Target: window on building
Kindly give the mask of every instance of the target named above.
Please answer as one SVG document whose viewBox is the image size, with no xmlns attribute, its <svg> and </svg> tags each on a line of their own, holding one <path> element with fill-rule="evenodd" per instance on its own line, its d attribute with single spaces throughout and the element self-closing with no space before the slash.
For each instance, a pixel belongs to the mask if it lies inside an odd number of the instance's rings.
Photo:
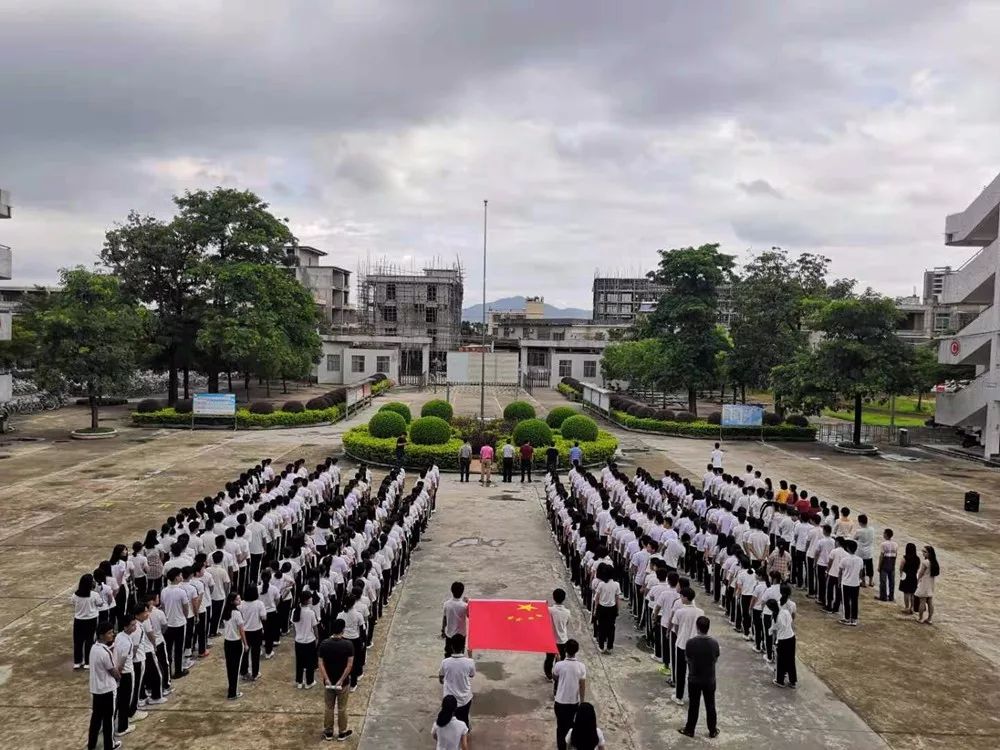
<svg viewBox="0 0 1000 750">
<path fill-rule="evenodd" d="M 528 367 L 547 367 L 547 352 L 540 350 L 529 350 L 527 357 Z"/>
<path fill-rule="evenodd" d="M 427 298 L 428 302 L 433 302 L 437 301 L 437 287 L 433 285 L 429 285 L 427 288 Z"/>
<path fill-rule="evenodd" d="M 386 300 L 396 300 L 396 285 L 393 283 L 387 283 L 385 290 L 385 296 Z"/>
<path fill-rule="evenodd" d="M 594 360 L 585 360 L 583 366 L 584 378 L 592 378 L 596 377 L 597 373 L 597 362 Z"/>
<path fill-rule="evenodd" d="M 382 307 L 382 316 L 384 322 L 397 322 L 397 311 L 396 307 L 387 307 Z"/>
<path fill-rule="evenodd" d="M 330 372 L 339 372 L 341 369 L 341 354 L 328 354 L 326 358 L 326 369 Z"/>
<path fill-rule="evenodd" d="M 393 327 L 386 327 L 383 335 L 390 336 L 397 336 L 397 328 Z"/>
<path fill-rule="evenodd" d="M 433 338 L 437 337 L 439 331 L 435 328 L 428 328 L 426 331 L 426 335 L 429 337 Z"/>
<path fill-rule="evenodd" d="M 366 366 L 365 359 L 366 359 L 364 355 L 352 355 L 351 360 L 352 373 L 361 373 L 365 372 Z"/>
<path fill-rule="evenodd" d="M 949 329 L 951 324 L 951 318 L 950 313 L 935 313 L 934 320 L 934 331 L 943 331 Z"/>
<path fill-rule="evenodd" d="M 376 372 L 381 373 L 388 374 L 390 365 L 390 356 L 376 356 Z"/>
<path fill-rule="evenodd" d="M 559 360 L 558 370 L 560 377 L 572 377 L 572 360 Z"/>
<path fill-rule="evenodd" d="M 552 333 L 552 341 L 564 341 L 566 336 L 565 331 L 558 331 Z"/>
<path fill-rule="evenodd" d="M 437 312 L 438 312 L 436 308 L 427 308 L 425 311 L 425 322 L 430 323 L 436 323 L 438 319 L 437 316 Z"/>
</svg>

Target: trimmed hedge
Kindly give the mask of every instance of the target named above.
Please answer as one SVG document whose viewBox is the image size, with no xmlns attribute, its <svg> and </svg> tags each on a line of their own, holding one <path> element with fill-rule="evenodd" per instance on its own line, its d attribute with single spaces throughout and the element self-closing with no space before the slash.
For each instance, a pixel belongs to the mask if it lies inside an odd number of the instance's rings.
<svg viewBox="0 0 1000 750">
<path fill-rule="evenodd" d="M 390 411 L 399 414 L 407 425 L 412 421 L 412 415 L 408 406 L 401 402 L 387 402 L 379 408 L 379 411 Z"/>
<path fill-rule="evenodd" d="M 560 406 L 552 409 L 546 416 L 545 421 L 552 429 L 559 429 L 563 422 L 570 417 L 576 416 L 580 413 L 576 409 L 566 406 Z"/>
<path fill-rule="evenodd" d="M 274 413 L 275 409 L 273 404 L 269 402 L 252 402 L 249 407 L 249 412 L 252 414 L 270 414 Z"/>
<path fill-rule="evenodd" d="M 372 416 L 368 423 L 368 427 L 372 435 L 379 438 L 396 438 L 407 433 L 407 424 L 403 417 L 397 412 L 393 410 L 381 410 Z"/>
<path fill-rule="evenodd" d="M 809 427 L 809 422 L 808 418 L 800 414 L 792 414 L 785 418 L 785 423 L 791 426 L 798 427 Z"/>
<path fill-rule="evenodd" d="M 438 416 L 425 416 L 414 421 L 410 426 L 410 442 L 421 445 L 440 445 L 445 444 L 452 438 L 452 430 L 448 422 Z"/>
<path fill-rule="evenodd" d="M 380 439 L 372 437 L 364 425 L 353 428 L 343 435 L 343 442 L 346 452 L 355 459 L 375 464 L 395 465 L 395 438 Z M 405 466 L 422 468 L 435 463 L 444 471 L 458 471 L 458 453 L 463 443 L 462 438 L 452 437 L 447 443 L 438 445 L 422 445 L 411 442 L 407 447 L 405 455 Z M 597 441 L 580 443 L 585 465 L 600 465 L 612 459 L 618 448 L 618 441 L 607 432 L 599 432 Z M 556 435 L 554 439 L 560 456 L 560 466 L 564 469 L 569 466 L 569 451 L 574 443 Z M 532 464 L 540 469 L 546 464 L 545 451 L 535 451 Z"/>
<path fill-rule="evenodd" d="M 394 382 L 387 378 L 374 383 L 371 388 L 371 392 L 373 396 L 378 395 L 390 389 L 394 386 Z"/>
<path fill-rule="evenodd" d="M 454 415 L 453 407 L 447 401 L 439 399 L 434 399 L 425 403 L 421 409 L 421 417 L 427 417 L 432 416 L 440 418 L 449 423 Z"/>
<path fill-rule="evenodd" d="M 535 418 L 536 414 L 534 407 L 530 403 L 523 401 L 513 401 L 504 408 L 503 415 L 504 419 L 518 422 Z"/>
<path fill-rule="evenodd" d="M 798 427 L 787 425 L 756 427 L 737 427 L 713 425 L 703 421 L 683 422 L 674 421 L 670 422 L 655 419 L 637 418 L 620 411 L 612 410 L 612 420 L 627 428 L 684 437 L 705 438 L 717 438 L 722 437 L 730 439 L 748 439 L 755 440 L 761 437 L 778 440 L 801 441 L 814 441 L 817 431 L 815 427 Z"/>
<path fill-rule="evenodd" d="M 119 397 L 109 397 L 105 396 L 98 399 L 99 406 L 120 406 L 128 403 L 127 399 Z M 90 398 L 77 398 L 74 403 L 78 406 L 89 406 L 90 402 Z"/>
<path fill-rule="evenodd" d="M 563 383 L 557 384 L 557 389 L 563 396 L 572 401 L 580 401 L 582 397 L 582 392 L 574 389 L 570 386 Z"/>
<path fill-rule="evenodd" d="M 542 447 L 554 444 L 552 431 L 546 422 L 539 419 L 527 419 L 518 423 L 513 432 L 513 438 L 514 444 L 519 446 L 530 441 L 533 447 Z"/>
<path fill-rule="evenodd" d="M 236 422 L 239 428 L 265 427 L 292 427 L 335 422 L 343 416 L 343 409 L 336 405 L 322 410 L 306 410 L 296 413 L 280 411 L 269 414 L 252 414 L 246 409 L 237 409 Z M 191 414 L 178 413 L 174 408 L 165 408 L 154 412 L 146 413 L 132 412 L 133 423 L 140 426 L 160 426 L 164 425 L 191 426 Z M 233 421 L 231 417 L 219 417 L 214 419 L 210 418 L 201 418 L 203 424 L 210 420 L 223 425 L 232 426 Z"/>
<path fill-rule="evenodd" d="M 709 424 L 717 425 L 721 425 L 722 421 L 722 413 L 717 411 L 709 414 L 706 420 Z"/>
<path fill-rule="evenodd" d="M 596 423 L 593 419 L 582 414 L 575 415 L 565 420 L 562 424 L 560 430 L 562 437 L 568 440 L 593 441 L 597 439 L 598 435 L 598 428 Z"/>
<path fill-rule="evenodd" d="M 319 397 L 315 397 L 307 401 L 305 405 L 306 410 L 322 410 L 334 406 L 324 395 Z"/>
<path fill-rule="evenodd" d="M 778 415 L 772 412 L 765 411 L 763 414 L 762 421 L 764 425 L 772 426 L 776 426 L 782 424 L 782 418 Z"/>
<path fill-rule="evenodd" d="M 300 413 L 304 411 L 305 407 L 302 402 L 294 400 L 289 400 L 281 408 L 282 411 L 290 413 Z"/>
<path fill-rule="evenodd" d="M 193 399 L 179 399 L 174 406 L 174 410 L 179 414 L 191 414 L 193 411 Z"/>
<path fill-rule="evenodd" d="M 158 399 L 144 399 L 139 401 L 136 407 L 136 413 L 146 414 L 156 412 L 164 408 L 164 404 Z"/>
</svg>

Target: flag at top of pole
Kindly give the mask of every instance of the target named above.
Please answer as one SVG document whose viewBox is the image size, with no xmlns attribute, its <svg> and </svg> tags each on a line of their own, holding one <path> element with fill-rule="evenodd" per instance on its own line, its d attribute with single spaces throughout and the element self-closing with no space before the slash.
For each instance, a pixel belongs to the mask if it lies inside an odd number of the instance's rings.
<svg viewBox="0 0 1000 750">
<path fill-rule="evenodd" d="M 554 631 L 546 602 L 523 600 L 480 600 L 470 600 L 468 611 L 469 620 L 467 646 L 470 651 L 498 650 L 544 653 L 553 653 L 557 651 Z"/>
</svg>

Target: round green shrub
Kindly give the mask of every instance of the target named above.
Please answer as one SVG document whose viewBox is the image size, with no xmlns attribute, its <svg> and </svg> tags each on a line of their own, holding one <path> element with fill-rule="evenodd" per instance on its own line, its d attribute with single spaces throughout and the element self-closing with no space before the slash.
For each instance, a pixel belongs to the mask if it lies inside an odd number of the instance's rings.
<svg viewBox="0 0 1000 750">
<path fill-rule="evenodd" d="M 341 388 L 336 388 L 323 395 L 329 401 L 331 405 L 334 405 L 346 402 L 346 388 L 340 387 Z"/>
<path fill-rule="evenodd" d="M 778 415 L 772 412 L 765 411 L 762 418 L 763 424 L 769 426 L 776 426 L 782 424 L 782 418 Z"/>
<path fill-rule="evenodd" d="M 381 410 L 369 419 L 368 427 L 371 435 L 378 438 L 393 438 L 406 434 L 407 428 L 407 424 L 403 417 L 395 411 L 389 410 Z"/>
<path fill-rule="evenodd" d="M 552 429 L 559 429 L 563 422 L 569 418 L 577 415 L 579 412 L 571 407 L 563 406 L 559 406 L 552 409 L 546 416 L 545 421 Z"/>
<path fill-rule="evenodd" d="M 594 420 L 582 414 L 578 414 L 565 419 L 562 423 L 560 430 L 563 438 L 570 440 L 584 441 L 588 442 L 597 440 L 598 434 L 598 426 Z"/>
<path fill-rule="evenodd" d="M 710 424 L 717 425 L 721 425 L 722 417 L 721 412 L 716 411 L 711 413 L 707 416 L 706 421 Z"/>
<path fill-rule="evenodd" d="M 798 414 L 793 414 L 786 417 L 785 423 L 797 427 L 809 427 L 809 420 L 804 415 Z"/>
<path fill-rule="evenodd" d="M 519 446 L 530 441 L 533 447 L 539 447 L 548 446 L 553 444 L 553 436 L 552 431 L 547 423 L 539 419 L 527 419 L 518 423 L 513 432 L 513 438 L 514 444 Z"/>
<path fill-rule="evenodd" d="M 524 420 L 534 419 L 536 415 L 535 409 L 530 403 L 522 401 L 514 401 L 507 405 L 504 409 L 503 415 L 505 419 L 516 422 L 520 422 Z"/>
<path fill-rule="evenodd" d="M 653 418 L 658 420 L 665 421 L 675 421 L 676 414 L 673 410 L 669 409 L 661 409 L 657 410 Z"/>
<path fill-rule="evenodd" d="M 697 417 L 690 412 L 684 411 L 678 411 L 675 415 L 675 421 L 677 422 L 688 423 L 696 421 Z"/>
<path fill-rule="evenodd" d="M 399 402 L 388 402 L 380 407 L 379 411 L 390 411 L 398 414 L 403 418 L 405 423 L 408 424 L 411 422 L 412 418 L 411 412 L 409 408 L 406 404 Z"/>
<path fill-rule="evenodd" d="M 451 438 L 451 427 L 448 422 L 438 416 L 424 416 L 414 421 L 410 426 L 410 442 L 421 445 L 438 445 L 447 443 Z"/>
<path fill-rule="evenodd" d="M 272 403 L 268 402 L 254 402 L 250 404 L 249 409 L 250 413 L 255 414 L 272 414 L 274 411 L 274 407 Z"/>
<path fill-rule="evenodd" d="M 164 405 L 159 399 L 143 399 L 136 404 L 136 412 L 141 413 L 151 413 L 162 409 Z"/>
<path fill-rule="evenodd" d="M 625 409 L 625 410 L 630 416 L 643 417 L 647 407 L 643 404 L 636 402 L 630 402 Z"/>
<path fill-rule="evenodd" d="M 302 402 L 295 400 L 292 400 L 285 402 L 281 409 L 281 411 L 289 413 L 299 413 L 304 412 L 305 408 Z"/>
<path fill-rule="evenodd" d="M 174 406 L 175 412 L 179 414 L 191 414 L 193 410 L 193 399 L 179 399 Z"/>
<path fill-rule="evenodd" d="M 454 413 L 451 404 L 444 400 L 439 399 L 435 399 L 425 403 L 421 409 L 421 416 L 426 417 L 433 416 L 438 417 L 450 423 Z"/>
</svg>

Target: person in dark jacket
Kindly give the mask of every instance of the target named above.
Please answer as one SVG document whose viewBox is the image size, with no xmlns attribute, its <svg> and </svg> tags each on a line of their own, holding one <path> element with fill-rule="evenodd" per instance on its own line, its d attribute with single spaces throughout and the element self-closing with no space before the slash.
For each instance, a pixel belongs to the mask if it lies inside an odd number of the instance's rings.
<svg viewBox="0 0 1000 750">
<path fill-rule="evenodd" d="M 709 635 L 710 621 L 708 617 L 702 616 L 696 620 L 697 634 L 688 640 L 685 649 L 688 674 L 689 705 L 687 723 L 679 732 L 689 737 L 694 736 L 698 718 L 701 698 L 704 698 L 706 717 L 710 738 L 716 738 L 719 733 L 716 714 L 715 699 L 716 682 L 715 669 L 720 653 L 719 643 Z"/>
</svg>

